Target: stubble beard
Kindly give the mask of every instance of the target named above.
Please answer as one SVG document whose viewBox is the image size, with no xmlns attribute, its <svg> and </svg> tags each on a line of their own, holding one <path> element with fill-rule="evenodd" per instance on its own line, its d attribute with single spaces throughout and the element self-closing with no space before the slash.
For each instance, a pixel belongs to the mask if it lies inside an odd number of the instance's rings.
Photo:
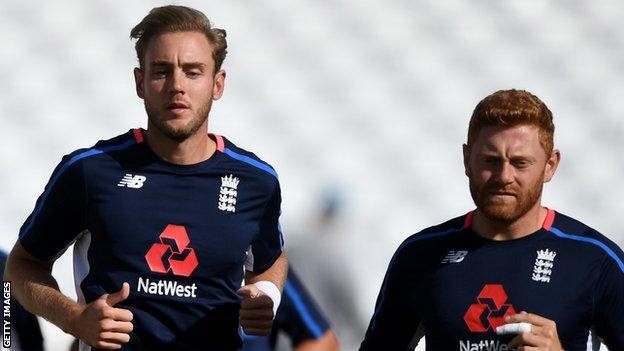
<svg viewBox="0 0 624 351">
<path fill-rule="evenodd" d="M 144 103 L 149 122 L 153 125 L 166 137 L 174 141 L 179 142 L 184 141 L 197 132 L 201 126 L 205 123 L 208 118 L 212 103 L 213 101 L 209 100 L 201 106 L 197 112 L 189 122 L 185 126 L 176 128 L 167 123 L 166 122 L 167 117 L 161 116 L 161 111 L 156 107 L 150 106 L 144 99 Z"/>
<path fill-rule="evenodd" d="M 507 189 L 495 183 L 487 183 L 479 186 L 474 182 L 473 177 L 469 176 L 469 185 L 472 198 L 477 208 L 485 217 L 494 222 L 504 224 L 509 224 L 513 223 L 522 217 L 532 209 L 540 200 L 543 188 L 543 175 L 525 192 L 522 192 L 518 189 Z M 513 191 L 516 199 L 515 204 L 504 203 L 493 201 L 489 198 L 489 192 L 498 190 Z"/>
</svg>

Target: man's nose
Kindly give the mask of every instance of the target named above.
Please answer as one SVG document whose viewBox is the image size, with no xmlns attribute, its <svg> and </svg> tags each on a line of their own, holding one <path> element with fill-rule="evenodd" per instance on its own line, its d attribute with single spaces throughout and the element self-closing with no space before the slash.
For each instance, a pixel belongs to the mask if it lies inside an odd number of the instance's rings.
<svg viewBox="0 0 624 351">
<path fill-rule="evenodd" d="M 515 173 L 512 165 L 508 162 L 501 162 L 497 168 L 496 173 L 496 177 L 501 183 L 506 184 L 512 183 L 514 181 L 514 177 Z"/>
<path fill-rule="evenodd" d="M 170 77 L 170 85 L 169 83 L 170 89 L 170 93 L 173 95 L 181 93 L 183 94 L 185 92 L 184 87 L 184 83 L 185 77 L 184 72 L 180 69 L 174 69 Z"/>
</svg>

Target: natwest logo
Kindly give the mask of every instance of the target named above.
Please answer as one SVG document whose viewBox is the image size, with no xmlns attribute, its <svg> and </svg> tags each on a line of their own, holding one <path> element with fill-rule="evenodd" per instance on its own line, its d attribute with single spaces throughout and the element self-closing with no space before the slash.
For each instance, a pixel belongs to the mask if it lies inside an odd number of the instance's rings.
<svg viewBox="0 0 624 351">
<path fill-rule="evenodd" d="M 180 225 L 169 224 L 159 236 L 160 243 L 154 243 L 145 256 L 147 262 L 151 271 L 162 273 L 167 273 L 170 271 L 175 275 L 189 277 L 198 265 L 197 257 L 193 248 L 188 247 L 190 240 L 185 227 Z"/>
<path fill-rule="evenodd" d="M 480 332 L 495 331 L 498 326 L 505 324 L 504 317 L 516 313 L 514 307 L 510 304 L 506 304 L 508 297 L 506 292 L 501 284 L 486 284 L 477 297 L 477 303 L 472 304 L 464 316 L 464 319 L 470 331 L 475 332 Z"/>
<path fill-rule="evenodd" d="M 500 341 L 496 340 L 482 340 L 478 341 L 464 340 L 459 340 L 459 351 L 508 351 L 509 347 L 504 343 Z"/>
</svg>

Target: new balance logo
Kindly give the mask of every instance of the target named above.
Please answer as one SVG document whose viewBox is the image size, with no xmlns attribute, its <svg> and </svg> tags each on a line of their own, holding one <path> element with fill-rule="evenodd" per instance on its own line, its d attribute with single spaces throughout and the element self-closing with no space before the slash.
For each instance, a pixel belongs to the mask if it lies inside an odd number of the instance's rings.
<svg viewBox="0 0 624 351">
<path fill-rule="evenodd" d="M 140 175 L 125 174 L 125 175 L 117 185 L 117 186 L 122 187 L 137 188 L 141 188 L 147 177 Z"/>
<path fill-rule="evenodd" d="M 463 251 L 449 251 L 446 256 L 441 262 L 442 263 L 458 263 L 463 261 L 466 256 L 468 252 L 469 251 L 465 251 L 461 250 Z"/>
</svg>

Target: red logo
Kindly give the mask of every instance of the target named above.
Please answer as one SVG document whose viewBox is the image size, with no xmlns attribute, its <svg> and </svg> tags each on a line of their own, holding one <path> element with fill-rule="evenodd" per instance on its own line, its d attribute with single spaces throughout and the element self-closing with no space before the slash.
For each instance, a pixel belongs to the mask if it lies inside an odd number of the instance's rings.
<svg viewBox="0 0 624 351">
<path fill-rule="evenodd" d="M 164 273 L 171 271 L 175 275 L 184 276 L 189 277 L 199 264 L 194 249 L 186 246 L 191 242 L 184 226 L 169 224 L 159 236 L 160 243 L 154 243 L 145 256 L 147 262 L 151 271 L 155 272 Z"/>
<path fill-rule="evenodd" d="M 464 319 L 471 332 L 480 332 L 495 331 L 496 327 L 505 324 L 504 317 L 516 313 L 514 307 L 510 304 L 506 304 L 508 296 L 501 284 L 486 284 L 477 297 L 477 303 L 472 304 L 464 316 Z"/>
</svg>

